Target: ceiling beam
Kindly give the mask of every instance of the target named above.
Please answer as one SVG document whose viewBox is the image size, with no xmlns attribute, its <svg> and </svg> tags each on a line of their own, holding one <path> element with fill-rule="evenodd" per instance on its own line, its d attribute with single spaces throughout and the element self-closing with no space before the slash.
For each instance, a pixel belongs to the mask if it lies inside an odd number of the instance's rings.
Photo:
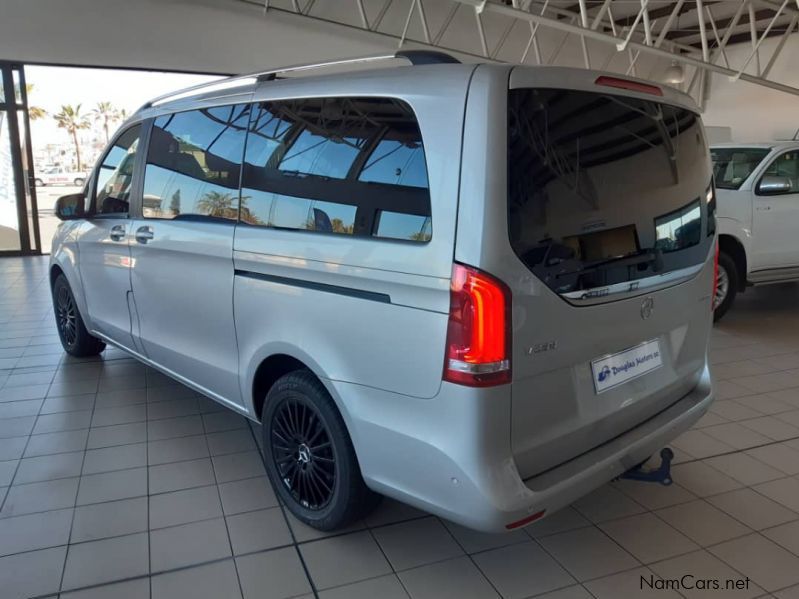
<svg viewBox="0 0 799 599">
<path fill-rule="evenodd" d="M 698 35 L 699 31 L 698 28 L 688 28 L 670 32 L 666 38 L 670 40 Z M 769 9 L 763 9 L 755 12 L 755 20 L 759 21 L 773 18 L 776 11 Z M 714 22 L 720 31 L 730 25 L 734 18 L 730 18 L 720 19 Z M 749 15 L 745 12 L 739 19 L 737 26 L 745 25 L 749 23 Z"/>
</svg>

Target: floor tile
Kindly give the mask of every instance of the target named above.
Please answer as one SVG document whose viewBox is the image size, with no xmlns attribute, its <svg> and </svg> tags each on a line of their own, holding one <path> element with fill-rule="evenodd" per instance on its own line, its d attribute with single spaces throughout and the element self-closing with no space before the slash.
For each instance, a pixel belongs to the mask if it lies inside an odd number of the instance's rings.
<svg viewBox="0 0 799 599">
<path fill-rule="evenodd" d="M 17 471 L 19 460 L 13 460 L 7 461 L 0 462 L 0 486 L 5 487 L 9 486 Z"/>
<path fill-rule="evenodd" d="M 148 442 L 148 455 L 149 465 L 155 465 L 173 462 L 184 461 L 201 458 L 210 456 L 206 440 L 205 435 L 192 436 Z"/>
<path fill-rule="evenodd" d="M 266 475 L 262 457 L 259 451 L 248 451 L 248 452 L 214 456 L 212 460 L 217 482 L 222 483 Z"/>
<path fill-rule="evenodd" d="M 64 478 L 76 477 L 80 476 L 83 463 L 84 451 L 74 452 L 20 459 L 14 483 L 21 484 Z"/>
<path fill-rule="evenodd" d="M 252 433 L 247 429 L 235 430 L 215 433 L 211 433 L 207 435 L 209 449 L 212 456 L 220 456 L 225 454 L 238 453 L 248 451 L 255 451 L 256 447 Z"/>
<path fill-rule="evenodd" d="M 194 415 L 199 415 L 199 410 L 196 399 L 192 398 L 174 400 L 151 403 L 147 406 L 147 420 L 152 421 L 163 419 L 169 419 Z"/>
<path fill-rule="evenodd" d="M 728 452 L 734 451 L 734 447 L 706 433 L 706 429 L 700 430 L 690 430 L 679 437 L 672 442 L 674 446 L 685 452 L 695 458 L 700 459 Z"/>
<path fill-rule="evenodd" d="M 775 479 L 784 477 L 786 475 L 779 470 L 773 468 L 745 453 L 737 452 L 737 453 L 709 458 L 705 461 L 708 465 L 730 476 L 745 485 L 752 485 Z"/>
<path fill-rule="evenodd" d="M 31 436 L 24 453 L 24 457 L 31 457 L 84 450 L 85 448 L 88 435 L 88 429 L 81 430 L 51 433 Z"/>
<path fill-rule="evenodd" d="M 652 514 L 642 514 L 619 519 L 601 524 L 600 528 L 642 563 L 646 564 L 671 557 L 700 548 L 696 544 L 677 530 Z"/>
<path fill-rule="evenodd" d="M 749 577 L 759 586 L 769 592 L 799 583 L 799 557 L 792 554 L 772 541 L 758 534 L 755 534 L 726 542 L 709 548 L 710 552 L 736 570 Z"/>
<path fill-rule="evenodd" d="M 222 504 L 225 515 L 229 515 L 249 511 L 278 506 L 277 500 L 267 477 L 257 477 L 218 485 L 221 496 Z"/>
<path fill-rule="evenodd" d="M 231 548 L 224 519 L 220 518 L 150 531 L 150 568 L 153 573 L 180 568 L 225 558 L 231 556 Z"/>
<path fill-rule="evenodd" d="M 658 509 L 669 506 L 688 502 L 696 498 L 694 494 L 675 482 L 667 486 L 656 484 L 641 483 L 640 481 L 628 480 L 621 480 L 614 483 L 614 487 L 621 491 L 641 505 L 650 510 Z"/>
<path fill-rule="evenodd" d="M 236 564 L 244 599 L 255 599 L 272 598 L 277 599 L 310 593 L 312 589 L 295 548 L 290 547 L 282 549 L 253 554 L 236 558 Z M 391 595 L 381 595 L 365 595 L 363 599 L 371 599 L 376 596 L 382 599 L 390 599 Z M 357 599 L 357 593 L 347 594 L 345 599 Z"/>
<path fill-rule="evenodd" d="M 459 545 L 468 553 L 474 553 L 491 549 L 497 549 L 503 547 L 520 543 L 526 543 L 530 538 L 524 530 L 518 530 L 511 532 L 493 534 L 474 530 L 446 521 L 442 521 Z"/>
<path fill-rule="evenodd" d="M 147 443 L 136 444 L 86 450 L 82 473 L 86 475 L 146 466 L 147 462 Z"/>
<path fill-rule="evenodd" d="M 373 529 L 373 534 L 395 571 L 407 569 L 459 556 L 464 553 L 452 536 L 438 519 L 430 517 Z"/>
<path fill-rule="evenodd" d="M 80 412 L 91 411 L 94 406 L 95 398 L 95 394 L 82 394 L 84 395 L 70 396 L 50 397 L 43 401 L 41 408 L 41 414 L 50 414 L 79 411 Z"/>
<path fill-rule="evenodd" d="M 247 428 L 247 419 L 243 416 L 239 415 L 232 411 L 217 412 L 219 413 L 205 414 L 202 417 L 203 424 L 206 433 L 212 433 Z"/>
<path fill-rule="evenodd" d="M 754 490 L 767 497 L 796 512 L 799 512 L 799 482 L 796 478 L 788 477 L 759 484 L 753 487 Z"/>
<path fill-rule="evenodd" d="M 34 416 L 38 414 L 43 402 L 41 399 L 33 399 L 35 400 L 16 401 L 12 402 L 0 403 L 0 419 L 21 417 L 26 416 Z"/>
<path fill-rule="evenodd" d="M 0 439 L 15 437 L 26 436 L 30 434 L 33 428 L 36 418 L 35 416 L 23 416 L 21 417 L 0 419 Z"/>
<path fill-rule="evenodd" d="M 148 536 L 145 532 L 137 534 L 70 545 L 66 561 L 62 589 L 68 590 L 140 576 L 148 573 Z"/>
<path fill-rule="evenodd" d="M 233 599 L 242 597 L 236 573 L 236 568 L 232 560 L 226 560 L 209 564 L 153 576 L 151 581 L 152 587 L 152 599 Z"/>
<path fill-rule="evenodd" d="M 213 485 L 149 496 L 150 498 L 150 527 L 154 529 L 218 517 L 222 517 L 222 508 L 217 487 Z"/>
<path fill-rule="evenodd" d="M 752 529 L 758 530 L 798 519 L 799 515 L 768 498 L 748 488 L 744 488 L 707 498 L 710 503 L 722 510 Z"/>
<path fill-rule="evenodd" d="M 60 595 L 60 599 L 150 599 L 150 579 L 145 577 L 136 579 L 74 591 L 63 593 Z"/>
<path fill-rule="evenodd" d="M 233 550 L 236 555 L 260 551 L 291 544 L 292 538 L 281 509 L 278 507 L 235 515 L 226 517 L 228 529 Z"/>
<path fill-rule="evenodd" d="M 75 512 L 72 529 L 71 542 L 74 543 L 148 531 L 148 506 L 146 497 L 135 498 L 76 507 Z"/>
<path fill-rule="evenodd" d="M 364 531 L 324 539 L 299 545 L 303 558 L 317 589 L 324 589 L 390 573 L 392 569 L 369 532 Z"/>
<path fill-rule="evenodd" d="M 63 546 L 48 549 L 17 554 L 0 558 L 0 588 L 3 592 L 3 599 L 27 599 L 34 596 L 41 596 L 58 592 L 64 565 L 64 560 L 67 548 Z"/>
<path fill-rule="evenodd" d="M 16 437 L 18 438 L 0 439 L 0 461 L 15 460 L 21 457 L 28 441 L 28 437 Z"/>
<path fill-rule="evenodd" d="M 541 538 L 539 541 L 548 552 L 572 575 L 581 581 L 619 572 L 639 565 L 638 561 L 597 528 L 590 527 L 575 530 Z"/>
<path fill-rule="evenodd" d="M 60 510 L 0 519 L 0 556 L 57 546 L 66 545 L 69 539 L 71 521 L 73 509 Z"/>
<path fill-rule="evenodd" d="M 0 517 L 5 517 L 74 507 L 78 486 L 78 478 L 63 479 L 12 486 L 8 491 L 5 502 L 0 513 Z"/>
<path fill-rule="evenodd" d="M 780 545 L 796 555 L 799 555 L 799 521 L 794 521 L 761 531 L 763 535 Z"/>
<path fill-rule="evenodd" d="M 364 523 L 372 528 L 423 517 L 428 517 L 428 513 L 401 502 L 383 496 L 375 509 L 365 517 Z"/>
<path fill-rule="evenodd" d="M 479 570 L 466 556 L 405 571 L 399 573 L 399 577 L 413 599 L 494 599 L 500 597 Z"/>
<path fill-rule="evenodd" d="M 87 476 L 82 476 L 77 501 L 78 505 L 82 505 L 148 495 L 147 494 L 147 468 L 141 468 L 96 474 Z"/>
<path fill-rule="evenodd" d="M 147 441 L 147 430 L 145 422 L 118 425 L 97 427 L 90 429 L 87 446 L 88 449 L 93 449 L 138 443 Z"/>
<path fill-rule="evenodd" d="M 513 545 L 480 553 L 472 557 L 474 562 L 504 599 L 520 599 L 574 584 L 574 578 L 570 575 L 535 542 L 530 542 L 519 545 Z"/>
<path fill-rule="evenodd" d="M 210 458 L 180 462 L 175 462 L 149 467 L 149 493 L 155 494 L 215 484 L 214 471 Z"/>
<path fill-rule="evenodd" d="M 92 420 L 92 427 L 115 425 L 146 421 L 146 404 L 140 404 L 138 405 L 103 408 L 95 408 Z"/>
<path fill-rule="evenodd" d="M 774 440 L 739 423 L 728 423 L 703 429 L 703 432 L 736 449 L 745 449 L 766 444 Z M 694 456 L 697 457 L 705 457 L 703 456 Z"/>
<path fill-rule="evenodd" d="M 573 507 L 592 522 L 596 523 L 620 517 L 632 515 L 646 511 L 644 507 L 610 484 L 607 484 L 574 502 Z"/>
<path fill-rule="evenodd" d="M 656 515 L 703 547 L 711 545 L 750 533 L 751 530 L 724 512 L 703 500 L 697 500 L 692 502 L 658 510 Z"/>
<path fill-rule="evenodd" d="M 39 434 L 85 429 L 89 428 L 92 412 L 91 410 L 82 410 L 51 414 L 43 414 L 38 417 L 32 433 Z"/>
<path fill-rule="evenodd" d="M 672 466 L 672 476 L 675 482 L 700 497 L 706 497 L 740 488 L 744 485 L 738 481 L 703 462 L 692 462 Z"/>
<path fill-rule="evenodd" d="M 154 441 L 203 434 L 203 426 L 201 417 L 198 415 L 184 417 L 163 419 L 164 420 L 152 420 L 147 423 L 147 435 L 149 441 Z"/>
</svg>

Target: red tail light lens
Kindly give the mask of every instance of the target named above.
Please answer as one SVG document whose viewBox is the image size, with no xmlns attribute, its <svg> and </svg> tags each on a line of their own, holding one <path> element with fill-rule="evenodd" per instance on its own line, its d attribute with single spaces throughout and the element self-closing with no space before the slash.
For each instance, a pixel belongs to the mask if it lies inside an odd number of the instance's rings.
<svg viewBox="0 0 799 599">
<path fill-rule="evenodd" d="M 719 245 L 717 241 L 715 248 L 714 259 L 714 265 L 713 282 L 711 298 L 711 311 L 715 310 L 715 300 L 717 289 L 718 284 L 719 262 Z"/>
<path fill-rule="evenodd" d="M 504 384 L 511 381 L 511 340 L 510 317 L 511 293 L 509 288 L 499 280 L 474 268 L 458 264 L 453 264 L 450 294 L 450 306 L 443 377 L 445 381 L 475 387 L 484 387 Z"/>
<path fill-rule="evenodd" d="M 622 89 L 659 96 L 663 96 L 663 92 L 661 88 L 657 86 L 635 81 L 619 78 L 607 76 L 600 76 L 595 80 L 595 84 Z"/>
</svg>

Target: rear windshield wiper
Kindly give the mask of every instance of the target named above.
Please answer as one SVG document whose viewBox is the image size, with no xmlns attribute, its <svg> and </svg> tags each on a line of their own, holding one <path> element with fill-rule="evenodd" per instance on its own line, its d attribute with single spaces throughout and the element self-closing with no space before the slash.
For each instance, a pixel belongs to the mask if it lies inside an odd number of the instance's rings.
<svg viewBox="0 0 799 599">
<path fill-rule="evenodd" d="M 576 270 L 558 273 L 554 278 L 560 278 L 573 275 L 584 274 L 605 269 L 611 266 L 635 266 L 643 264 L 647 265 L 652 264 L 654 272 L 659 272 L 663 269 L 662 251 L 658 249 L 647 249 L 636 253 L 608 259 L 588 265 Z"/>
</svg>

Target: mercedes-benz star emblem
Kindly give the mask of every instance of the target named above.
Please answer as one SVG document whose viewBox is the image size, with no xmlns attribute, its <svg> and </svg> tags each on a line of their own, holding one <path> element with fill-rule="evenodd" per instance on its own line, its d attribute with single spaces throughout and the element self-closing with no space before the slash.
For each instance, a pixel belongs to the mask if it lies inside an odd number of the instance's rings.
<svg viewBox="0 0 799 599">
<path fill-rule="evenodd" d="M 642 319 L 648 319 L 652 315 L 654 308 L 654 301 L 652 297 L 647 297 L 642 303 L 640 312 Z"/>
</svg>

